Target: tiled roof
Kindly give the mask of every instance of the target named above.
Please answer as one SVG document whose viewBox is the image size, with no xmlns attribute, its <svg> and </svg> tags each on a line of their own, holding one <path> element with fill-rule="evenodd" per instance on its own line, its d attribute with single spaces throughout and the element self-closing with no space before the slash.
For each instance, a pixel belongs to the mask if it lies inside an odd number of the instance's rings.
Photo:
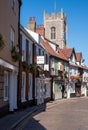
<svg viewBox="0 0 88 130">
<path fill-rule="evenodd" d="M 52 48 L 47 41 L 48 40 L 46 40 L 42 37 L 41 36 L 40 42 L 45 48 L 47 51 L 48 53 L 49 51 L 50 55 L 54 56 L 63 60 L 68 61 L 66 57 L 64 55 L 60 49 L 58 49 L 58 52 L 55 52 Z"/>
<path fill-rule="evenodd" d="M 73 48 L 66 48 L 62 49 L 62 51 L 67 58 L 70 58 L 72 54 L 73 50 Z"/>
<path fill-rule="evenodd" d="M 85 70 L 88 70 L 88 67 L 87 66 L 83 66 L 81 67 Z"/>
<path fill-rule="evenodd" d="M 78 68 L 78 67 L 82 67 L 76 64 L 71 64 L 70 62 L 70 66 Z"/>
<path fill-rule="evenodd" d="M 79 62 L 81 61 L 81 53 L 76 53 L 76 61 Z"/>
<path fill-rule="evenodd" d="M 71 64 L 70 62 L 70 66 L 78 68 L 81 68 L 85 70 L 88 70 L 88 67 L 86 66 L 78 65 L 75 63 L 76 64 Z"/>
<path fill-rule="evenodd" d="M 64 54 L 60 48 L 58 48 L 58 53 L 59 57 L 61 57 L 63 59 L 67 60 L 66 56 Z"/>
</svg>

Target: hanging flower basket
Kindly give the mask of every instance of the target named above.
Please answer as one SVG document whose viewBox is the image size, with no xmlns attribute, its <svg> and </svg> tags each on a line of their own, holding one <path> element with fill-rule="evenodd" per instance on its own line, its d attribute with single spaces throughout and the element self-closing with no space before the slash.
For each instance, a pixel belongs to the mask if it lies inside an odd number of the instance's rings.
<svg viewBox="0 0 88 130">
<path fill-rule="evenodd" d="M 25 71 L 28 72 L 30 71 L 30 67 L 28 63 L 25 61 L 23 61 L 22 64 Z"/>
<path fill-rule="evenodd" d="M 19 53 L 17 51 L 16 47 L 14 46 L 11 51 L 11 55 L 15 62 L 20 60 L 21 59 Z"/>
<path fill-rule="evenodd" d="M 29 71 L 32 73 L 34 73 L 36 69 L 36 65 L 34 64 L 30 64 L 29 67 Z"/>
<path fill-rule="evenodd" d="M 61 77 L 60 76 L 56 79 L 61 80 Z"/>
<path fill-rule="evenodd" d="M 73 74 L 71 77 L 70 75 L 70 79 L 73 80 L 74 78 Z"/>
<path fill-rule="evenodd" d="M 2 35 L 0 33 L 0 49 L 3 49 L 5 44 L 4 43 Z"/>
<path fill-rule="evenodd" d="M 50 77 L 50 72 L 46 70 L 44 72 L 45 77 Z"/>
<path fill-rule="evenodd" d="M 43 69 L 39 66 L 37 66 L 36 69 L 37 73 L 38 71 L 40 75 L 41 74 L 43 73 Z"/>
</svg>

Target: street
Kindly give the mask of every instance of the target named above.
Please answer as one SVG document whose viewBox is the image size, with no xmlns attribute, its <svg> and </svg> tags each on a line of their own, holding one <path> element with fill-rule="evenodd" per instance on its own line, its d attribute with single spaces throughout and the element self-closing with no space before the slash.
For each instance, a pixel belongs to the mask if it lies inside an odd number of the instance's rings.
<svg viewBox="0 0 88 130">
<path fill-rule="evenodd" d="M 88 98 L 73 98 L 75 99 L 71 99 L 62 101 L 58 101 L 58 103 L 56 103 L 56 104 L 52 106 L 42 110 L 42 112 L 40 109 L 40 112 L 36 113 L 28 118 L 23 122 L 19 125 L 19 129 L 26 130 L 88 130 Z"/>
</svg>

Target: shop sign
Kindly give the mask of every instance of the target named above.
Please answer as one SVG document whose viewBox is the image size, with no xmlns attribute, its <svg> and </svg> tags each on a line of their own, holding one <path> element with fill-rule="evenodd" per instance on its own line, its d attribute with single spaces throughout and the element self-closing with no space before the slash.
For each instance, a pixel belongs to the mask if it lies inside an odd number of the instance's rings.
<svg viewBox="0 0 88 130">
<path fill-rule="evenodd" d="M 44 56 L 37 56 L 37 64 L 44 64 Z"/>
</svg>

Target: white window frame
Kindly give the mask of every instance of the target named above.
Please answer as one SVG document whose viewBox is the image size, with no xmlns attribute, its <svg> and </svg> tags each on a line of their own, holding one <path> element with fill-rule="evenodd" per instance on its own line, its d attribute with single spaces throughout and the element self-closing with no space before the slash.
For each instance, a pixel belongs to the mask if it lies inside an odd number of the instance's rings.
<svg viewBox="0 0 88 130">
<path fill-rule="evenodd" d="M 16 0 L 12 0 L 12 8 L 15 12 L 16 10 Z"/>
<path fill-rule="evenodd" d="M 8 71 L 4 71 L 4 101 L 7 101 L 9 97 L 9 76 Z"/>
</svg>

